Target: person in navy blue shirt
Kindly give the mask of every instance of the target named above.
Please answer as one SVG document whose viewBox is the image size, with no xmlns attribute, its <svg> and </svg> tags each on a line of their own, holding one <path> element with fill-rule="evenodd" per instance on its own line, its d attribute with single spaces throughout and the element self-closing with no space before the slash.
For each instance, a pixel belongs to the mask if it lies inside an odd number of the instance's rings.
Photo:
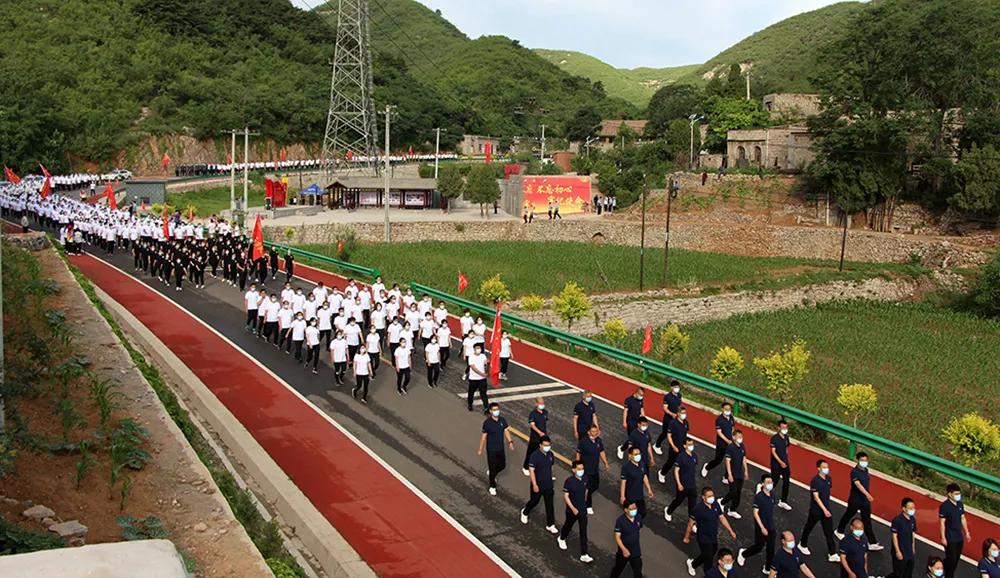
<svg viewBox="0 0 1000 578">
<path fill-rule="evenodd" d="M 634 503 L 639 509 L 639 514 L 645 518 L 646 508 L 643 490 L 645 489 L 650 499 L 654 497 L 648 477 L 641 463 L 642 457 L 639 448 L 630 448 L 628 461 L 622 466 L 619 496 L 620 503 Z"/>
<path fill-rule="evenodd" d="M 679 454 L 683 451 L 684 443 L 688 438 L 689 424 L 687 420 L 687 411 L 685 406 L 681 406 L 678 411 L 677 415 L 677 419 L 672 420 L 669 426 L 669 435 L 667 440 L 669 444 L 668 458 L 661 468 L 658 475 L 658 479 L 660 483 L 666 483 L 666 475 L 674 465 Z"/>
<path fill-rule="evenodd" d="M 785 530 L 780 534 L 782 548 L 777 551 L 772 562 L 769 578 L 797 578 L 801 575 L 807 578 L 816 578 L 809 568 L 802 560 L 800 551 L 798 550 L 794 535 L 791 531 Z"/>
<path fill-rule="evenodd" d="M 671 381 L 671 385 L 670 390 L 663 397 L 663 408 L 664 414 L 661 432 L 655 442 L 653 448 L 657 455 L 662 455 L 662 444 L 667 438 L 669 431 L 669 425 L 676 417 L 683 400 L 679 381 L 675 379 Z"/>
<path fill-rule="evenodd" d="M 928 578 L 940 578 L 945 576 L 945 567 L 944 562 L 940 557 L 934 556 L 928 557 L 927 566 L 927 570 L 925 576 Z"/>
<path fill-rule="evenodd" d="M 787 504 L 790 480 L 790 465 L 788 449 L 790 445 L 789 426 L 785 420 L 780 420 L 778 426 L 778 431 L 771 437 L 770 444 L 771 451 L 770 460 L 771 475 L 775 484 L 782 483 L 778 507 L 787 510 L 791 510 L 791 506 Z"/>
<path fill-rule="evenodd" d="M 717 466 L 723 463 L 727 449 L 732 442 L 733 432 L 735 428 L 736 422 L 732 412 L 732 404 L 725 401 L 722 405 L 722 412 L 717 417 L 715 421 L 716 438 L 715 441 L 715 452 L 712 460 L 704 465 L 701 473 L 702 477 L 707 477 L 708 473 Z"/>
<path fill-rule="evenodd" d="M 547 435 L 547 425 L 549 414 L 546 408 L 544 398 L 540 396 L 535 399 L 535 407 L 529 414 L 528 418 L 529 440 L 522 467 L 522 472 L 525 476 L 529 476 L 529 459 L 539 447 L 540 443 L 541 437 Z"/>
<path fill-rule="evenodd" d="M 763 567 L 765 571 L 771 568 L 775 550 L 777 536 L 774 518 L 774 498 L 772 494 L 774 488 L 773 479 L 770 475 L 765 473 L 761 478 L 758 492 L 754 495 L 753 506 L 754 534 L 754 543 L 748 548 L 739 548 L 737 555 L 737 561 L 740 567 L 744 566 L 748 557 L 753 556 L 763 551 L 765 560 Z"/>
<path fill-rule="evenodd" d="M 575 405 L 573 418 L 575 439 L 580 440 L 586 436 L 591 425 L 599 425 L 596 406 L 590 391 L 584 391 L 581 397 L 581 401 Z"/>
<path fill-rule="evenodd" d="M 528 517 L 533 508 L 544 498 L 546 515 L 546 530 L 553 534 L 557 534 L 558 530 L 555 525 L 553 497 L 554 493 L 552 472 L 554 463 L 554 455 L 552 454 L 551 441 L 548 436 L 542 436 L 539 448 L 531 457 L 529 461 L 530 487 L 530 496 L 528 501 L 520 511 L 520 521 L 524 524 L 528 524 Z"/>
<path fill-rule="evenodd" d="M 598 424 L 594 423 L 589 426 L 587 434 L 578 443 L 575 459 L 581 461 L 584 466 L 588 491 L 586 505 L 588 515 L 593 515 L 592 499 L 599 487 L 600 476 L 599 471 L 599 463 L 603 463 L 606 472 L 611 470 L 605 452 L 603 441 L 598 435 L 599 429 Z"/>
<path fill-rule="evenodd" d="M 646 417 L 641 417 L 636 428 L 629 435 L 629 448 L 640 448 L 642 459 L 642 465 L 647 475 L 650 473 L 650 467 L 655 465 L 653 458 L 653 452 L 651 446 L 651 436 L 648 431 L 648 421 Z"/>
<path fill-rule="evenodd" d="M 677 467 L 674 471 L 674 476 L 676 487 L 675 499 L 664 509 L 664 516 L 667 522 L 672 521 L 672 514 L 683 502 L 687 500 L 688 512 L 689 517 L 694 507 L 697 497 L 696 479 L 698 463 L 698 458 L 694 451 L 694 441 L 689 439 L 684 443 L 684 451 L 677 457 Z"/>
<path fill-rule="evenodd" d="M 738 574 L 734 567 L 735 563 L 733 553 L 728 549 L 723 548 L 718 551 L 716 564 L 705 574 L 705 578 L 737 578 Z"/>
<path fill-rule="evenodd" d="M 954 578 L 964 546 L 964 542 L 971 539 L 966 520 L 960 487 L 955 482 L 947 485 L 947 499 L 943 501 L 939 508 L 941 542 L 945 548 L 944 567 L 946 578 Z"/>
<path fill-rule="evenodd" d="M 808 539 L 817 522 L 821 525 L 826 541 L 828 553 L 828 561 L 833 562 L 839 562 L 839 557 L 835 551 L 835 544 L 831 519 L 830 502 L 832 487 L 832 479 L 829 474 L 829 464 L 824 460 L 818 460 L 816 464 L 818 473 L 812 480 L 810 484 L 810 508 L 802 534 L 800 548 L 803 554 L 810 555 L 811 553 L 808 547 Z"/>
<path fill-rule="evenodd" d="M 868 578 L 868 556 L 869 544 L 865 535 L 864 524 L 860 518 L 854 518 L 851 523 L 850 533 L 841 540 L 838 551 L 840 556 L 841 578 Z"/>
<path fill-rule="evenodd" d="M 483 424 L 481 438 L 477 455 L 481 456 L 485 448 L 487 455 L 489 483 L 489 493 L 493 496 L 497 495 L 496 476 L 506 468 L 506 460 L 504 444 L 504 438 L 512 451 L 514 447 L 513 441 L 508 430 L 508 425 L 506 421 L 500 414 L 499 404 L 491 403 L 488 408 L 489 415 Z"/>
<path fill-rule="evenodd" d="M 610 574 L 611 578 L 616 578 L 620 577 L 626 566 L 630 566 L 634 578 L 642 578 L 642 568 L 640 532 L 643 524 L 642 517 L 639 513 L 637 504 L 630 502 L 623 505 L 624 513 L 616 521 L 614 528 L 615 541 L 617 546 L 614 565 Z"/>
<path fill-rule="evenodd" d="M 572 473 L 565 481 L 563 487 L 564 502 L 566 506 L 565 521 L 557 538 L 557 543 L 560 549 L 564 550 L 569 549 L 565 541 L 574 524 L 579 523 L 581 555 L 580 560 L 585 563 L 590 563 L 594 560 L 588 553 L 587 525 L 588 517 L 586 510 L 588 495 L 587 483 L 585 479 L 585 471 L 583 461 L 575 460 L 572 464 Z"/>
<path fill-rule="evenodd" d="M 726 478 L 729 483 L 729 489 L 726 495 L 721 499 L 721 505 L 729 516 L 739 520 L 741 516 L 737 511 L 740 504 L 742 491 L 745 480 L 749 475 L 748 462 L 746 458 L 746 449 L 743 443 L 744 438 L 742 430 L 736 429 L 733 433 L 733 443 L 727 448 L 725 458 Z"/>
<path fill-rule="evenodd" d="M 629 444 L 628 435 L 637 427 L 640 417 L 645 417 L 643 402 L 644 392 L 643 388 L 639 387 L 635 392 L 624 400 L 623 405 L 622 427 L 625 429 L 625 441 L 618 447 L 617 454 L 619 459 L 623 460 Z"/>
<path fill-rule="evenodd" d="M 697 526 L 697 539 L 699 550 L 699 554 L 696 558 L 687 560 L 688 573 L 692 576 L 696 575 L 695 567 L 703 565 L 705 573 L 709 571 L 715 560 L 716 553 L 718 549 L 718 535 L 720 523 L 726 528 L 732 538 L 736 539 L 736 534 L 716 501 L 714 491 L 711 487 L 707 487 L 702 490 L 702 498 L 691 511 L 683 540 L 684 544 L 689 544 L 694 527 Z"/>
<path fill-rule="evenodd" d="M 851 471 L 851 486 L 846 510 L 840 519 L 835 533 L 838 538 L 843 538 L 846 525 L 856 514 L 860 514 L 860 518 L 863 522 L 866 536 L 871 551 L 879 551 L 884 548 L 879 544 L 874 532 L 871 520 L 871 503 L 874 499 L 870 491 L 869 456 L 864 452 L 859 452 L 856 457 L 857 464 Z"/>
<path fill-rule="evenodd" d="M 982 548 L 983 557 L 978 564 L 978 570 L 980 574 L 980 578 L 1000 578 L 1000 546 L 995 539 L 989 538 L 984 541 Z"/>
<path fill-rule="evenodd" d="M 916 511 L 914 501 L 909 497 L 904 497 L 901 503 L 902 512 L 891 521 L 892 545 L 892 566 L 893 570 L 891 576 L 895 578 L 911 578 L 914 570 L 915 538 L 917 527 L 915 515 Z"/>
</svg>

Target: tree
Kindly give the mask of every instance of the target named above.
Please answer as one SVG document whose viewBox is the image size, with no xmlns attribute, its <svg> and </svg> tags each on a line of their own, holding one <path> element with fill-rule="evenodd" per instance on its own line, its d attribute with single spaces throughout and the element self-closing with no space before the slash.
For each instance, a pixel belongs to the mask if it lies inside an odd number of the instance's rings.
<svg viewBox="0 0 1000 578">
<path fill-rule="evenodd" d="M 687 120 L 691 114 L 700 113 L 700 94 L 695 87 L 684 84 L 671 84 L 659 89 L 652 97 L 648 105 L 646 117 L 648 121 L 645 131 L 647 135 L 658 138 L 663 136 L 672 122 L 678 120 Z"/>
<path fill-rule="evenodd" d="M 576 142 L 582 142 L 594 135 L 601 122 L 601 115 L 592 108 L 587 107 L 579 109 L 571 119 L 566 124 L 564 132 L 568 140 Z"/>
<path fill-rule="evenodd" d="M 677 324 L 671 324 L 659 335 L 656 352 L 670 364 L 678 357 L 685 355 L 689 349 L 690 341 L 690 336 L 682 332 Z"/>
<path fill-rule="evenodd" d="M 450 200 L 459 197 L 465 192 L 465 181 L 458 166 L 451 164 L 447 164 L 439 168 L 439 177 L 437 187 L 439 192 L 446 202 L 446 211 L 450 211 Z"/>
<path fill-rule="evenodd" d="M 563 321 L 567 323 L 567 330 L 571 330 L 572 323 L 586 316 L 590 313 L 592 306 L 590 300 L 581 287 L 574 282 L 568 282 L 560 293 L 553 298 L 553 308 Z"/>
<path fill-rule="evenodd" d="M 509 301 L 511 297 L 509 289 L 502 280 L 500 275 L 496 274 L 482 282 L 479 289 L 478 294 L 481 300 L 486 304 L 494 305 L 500 302 L 505 302 Z"/>
<path fill-rule="evenodd" d="M 974 310 L 981 315 L 1000 318 L 1000 250 L 993 257 L 990 262 L 981 268 L 976 277 L 970 285 L 968 295 Z"/>
<path fill-rule="evenodd" d="M 942 433 L 943 437 L 951 446 L 951 454 L 962 463 L 969 467 L 976 467 L 982 463 L 987 463 L 1000 459 L 1000 426 L 974 412 L 952 419 Z"/>
<path fill-rule="evenodd" d="M 724 149 L 729 130 L 736 130 L 756 128 L 767 126 L 769 122 L 769 115 L 762 107 L 759 101 L 733 97 L 729 98 L 717 96 L 708 99 L 706 117 L 710 128 L 706 140 L 705 146 L 710 150 L 720 152 Z"/>
<path fill-rule="evenodd" d="M 988 144 L 981 148 L 973 142 L 971 149 L 964 152 L 957 168 L 958 177 L 960 182 L 960 190 L 949 199 L 949 203 L 953 206 L 963 210 L 994 216 L 1000 215 L 1000 156 L 992 144 Z"/>
<path fill-rule="evenodd" d="M 771 352 L 768 356 L 761 358 L 755 358 L 753 362 L 764 377 L 767 389 L 780 401 L 784 401 L 791 391 L 792 384 L 802 379 L 808 372 L 808 362 L 811 356 L 810 352 L 806 348 L 806 343 L 799 338 L 789 345 L 785 345 L 780 352 Z"/>
<path fill-rule="evenodd" d="M 467 178 L 465 189 L 465 198 L 471 202 L 480 205 L 481 216 L 486 217 L 488 213 L 485 209 L 486 205 L 491 204 L 499 200 L 501 192 L 492 166 L 483 164 L 475 166 L 471 169 Z"/>
<path fill-rule="evenodd" d="M 859 419 L 863 413 L 873 413 L 877 410 L 878 397 L 874 387 L 870 384 L 844 384 L 839 387 L 838 392 L 837 402 L 844 410 L 845 416 L 852 420 L 853 427 L 857 428 Z"/>
<path fill-rule="evenodd" d="M 739 374 L 745 366 L 744 361 L 740 353 L 727 345 L 719 349 L 710 366 L 709 374 L 716 380 L 724 383 Z"/>
<path fill-rule="evenodd" d="M 609 343 L 617 347 L 621 345 L 628 336 L 628 331 L 623 321 L 619 319 L 610 319 L 604 323 L 601 334 L 604 339 Z"/>
</svg>

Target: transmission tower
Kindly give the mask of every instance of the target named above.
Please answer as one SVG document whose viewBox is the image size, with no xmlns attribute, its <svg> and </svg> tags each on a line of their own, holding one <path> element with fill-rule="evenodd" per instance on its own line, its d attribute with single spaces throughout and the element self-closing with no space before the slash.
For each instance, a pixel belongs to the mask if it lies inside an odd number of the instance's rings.
<svg viewBox="0 0 1000 578">
<path fill-rule="evenodd" d="M 335 52 L 332 63 L 332 76 L 329 109 L 323 148 L 323 159 L 325 171 L 329 174 L 338 169 L 358 167 L 364 174 L 379 175 L 375 141 L 376 129 L 374 111 L 372 69 L 369 28 L 369 0 L 339 0 L 338 5 Z"/>
</svg>

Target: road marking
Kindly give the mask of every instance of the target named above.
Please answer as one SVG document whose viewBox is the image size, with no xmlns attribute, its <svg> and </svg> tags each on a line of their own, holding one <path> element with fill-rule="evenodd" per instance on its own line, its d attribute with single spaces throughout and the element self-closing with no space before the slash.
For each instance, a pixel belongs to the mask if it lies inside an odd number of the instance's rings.
<svg viewBox="0 0 1000 578">
<path fill-rule="evenodd" d="M 528 393 L 506 396 L 494 393 L 490 395 L 490 402 L 504 402 L 528 399 L 533 399 L 542 394 L 538 393 Z M 573 389 L 564 389 L 544 392 L 544 397 L 554 397 L 563 395 L 578 394 L 579 392 Z M 467 393 L 457 393 L 456 396 L 463 399 L 467 397 Z M 482 400 L 476 400 L 473 405 L 482 405 Z"/>
<path fill-rule="evenodd" d="M 572 466 L 572 462 L 573 460 L 554 450 L 552 450 L 554 457 L 567 466 Z M 529 441 L 529 436 L 523 432 L 515 428 L 508 426 L 508 429 L 512 434 L 525 441 Z"/>
<path fill-rule="evenodd" d="M 494 395 L 500 396 L 509 393 L 542 390 L 540 389 L 561 388 L 568 388 L 567 384 L 560 382 L 552 382 L 550 383 L 546 383 L 534 385 L 509 387 L 504 387 L 492 390 Z"/>
</svg>

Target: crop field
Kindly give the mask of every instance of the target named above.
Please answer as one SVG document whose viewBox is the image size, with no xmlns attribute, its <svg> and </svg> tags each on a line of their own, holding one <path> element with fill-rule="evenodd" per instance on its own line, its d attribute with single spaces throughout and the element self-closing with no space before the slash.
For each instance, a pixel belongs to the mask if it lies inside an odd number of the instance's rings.
<svg viewBox="0 0 1000 578">
<path fill-rule="evenodd" d="M 214 214 L 218 214 L 230 208 L 230 190 L 229 185 L 214 187 L 201 190 L 178 193 L 167 193 L 167 203 L 180 210 L 187 216 L 187 207 L 194 205 L 197 217 L 208 217 Z M 264 205 L 264 196 L 263 187 L 252 179 L 248 192 L 248 203 L 250 207 L 258 207 Z M 236 187 L 236 195 L 242 199 L 242 184 L 238 181 Z"/>
<path fill-rule="evenodd" d="M 469 279 L 468 294 L 474 296 L 480 282 L 499 273 L 515 298 L 528 294 L 551 295 L 560 291 L 567 282 L 574 281 L 590 294 L 639 290 L 639 248 L 618 245 L 596 245 L 568 242 L 446 242 L 426 241 L 400 244 L 360 244 L 350 254 L 350 262 L 378 268 L 387 282 L 417 282 L 447 291 L 456 291 L 458 271 L 462 271 Z M 919 268 L 898 264 L 849 263 L 843 273 L 837 271 L 837 263 L 832 261 L 785 258 L 757 258 L 679 250 L 670 250 L 669 286 L 676 288 L 701 287 L 705 293 L 744 289 L 771 289 L 844 279 L 860 279 L 883 275 L 918 274 Z M 646 248 L 645 261 L 645 289 L 659 288 L 663 264 L 663 249 Z M 304 245 L 301 249 L 336 257 L 336 247 L 329 245 Z"/>
</svg>

